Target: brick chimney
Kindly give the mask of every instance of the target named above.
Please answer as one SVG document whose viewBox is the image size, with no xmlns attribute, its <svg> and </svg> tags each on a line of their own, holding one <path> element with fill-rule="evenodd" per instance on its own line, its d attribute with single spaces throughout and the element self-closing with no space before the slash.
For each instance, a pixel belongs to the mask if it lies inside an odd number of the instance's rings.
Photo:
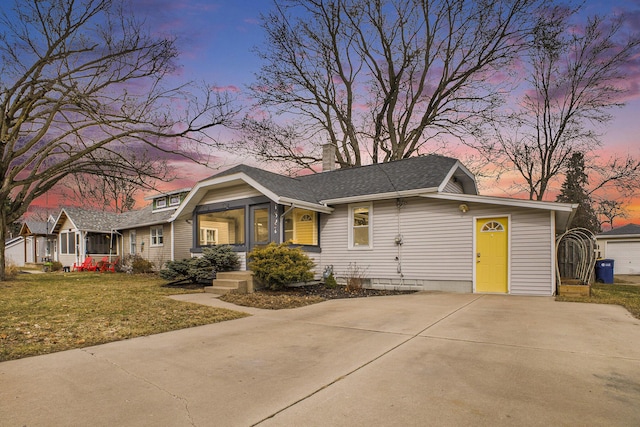
<svg viewBox="0 0 640 427">
<path fill-rule="evenodd" d="M 322 167 L 322 172 L 326 172 L 335 170 L 336 157 L 335 153 L 335 149 L 336 149 L 335 145 L 331 143 L 327 143 L 322 146 L 322 160 L 323 158 Z"/>
</svg>

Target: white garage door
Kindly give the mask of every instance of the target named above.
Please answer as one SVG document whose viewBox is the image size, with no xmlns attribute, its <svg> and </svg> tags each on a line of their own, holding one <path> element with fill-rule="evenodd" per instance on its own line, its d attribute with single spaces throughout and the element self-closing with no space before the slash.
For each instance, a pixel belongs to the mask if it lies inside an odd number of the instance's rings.
<svg viewBox="0 0 640 427">
<path fill-rule="evenodd" d="M 614 265 L 614 274 L 640 274 L 640 242 L 608 242 L 606 250 L 606 258 L 615 260 Z"/>
</svg>

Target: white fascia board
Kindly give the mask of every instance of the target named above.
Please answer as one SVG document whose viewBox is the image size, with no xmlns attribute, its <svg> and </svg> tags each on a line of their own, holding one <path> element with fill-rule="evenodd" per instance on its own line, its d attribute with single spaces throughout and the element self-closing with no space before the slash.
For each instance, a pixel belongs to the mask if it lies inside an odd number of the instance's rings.
<svg viewBox="0 0 640 427">
<path fill-rule="evenodd" d="M 283 205 L 307 209 L 323 213 L 332 213 L 334 209 L 330 207 L 313 203 L 298 200 L 284 197 L 277 199 L 276 203 Z"/>
<path fill-rule="evenodd" d="M 173 221 L 180 217 L 183 212 L 191 203 L 195 198 L 199 201 L 204 194 L 212 188 L 218 185 L 236 181 L 242 181 L 256 189 L 271 200 L 275 202 L 280 198 L 277 195 L 248 176 L 245 173 L 239 172 L 234 174 L 220 177 L 213 178 L 199 182 L 189 193 L 185 199 L 171 217 L 169 222 Z M 196 195 L 200 195 L 199 199 Z"/>
<path fill-rule="evenodd" d="M 62 209 L 59 215 L 58 214 L 58 219 L 57 219 L 53 229 L 55 230 L 56 227 L 63 213 L 73 226 L 73 230 L 79 230 L 79 229 L 71 217 L 68 213 L 63 207 Z M 60 227 L 62 227 L 62 224 L 60 224 Z M 62 231 L 61 229 L 59 232 Z"/>
<path fill-rule="evenodd" d="M 326 205 L 343 204 L 364 202 L 380 200 L 397 199 L 397 198 L 421 196 L 431 193 L 437 192 L 439 188 L 434 187 L 430 188 L 426 188 L 384 193 L 380 193 L 363 195 L 340 198 L 323 200 L 321 202 Z"/>
<path fill-rule="evenodd" d="M 535 201 L 519 199 L 513 199 L 489 196 L 473 195 L 453 193 L 437 193 L 435 194 L 424 194 L 423 197 L 469 202 L 474 202 L 488 204 L 528 208 L 566 212 L 571 212 L 578 207 L 578 204 L 574 204 L 554 202 Z"/>
<path fill-rule="evenodd" d="M 439 192 L 443 192 L 447 184 L 451 179 L 454 175 L 457 170 L 459 169 L 467 175 L 473 183 L 476 194 L 477 192 L 477 183 L 475 177 L 460 161 L 456 161 L 456 162 L 452 167 L 446 176 L 441 183 L 437 190 Z"/>
</svg>

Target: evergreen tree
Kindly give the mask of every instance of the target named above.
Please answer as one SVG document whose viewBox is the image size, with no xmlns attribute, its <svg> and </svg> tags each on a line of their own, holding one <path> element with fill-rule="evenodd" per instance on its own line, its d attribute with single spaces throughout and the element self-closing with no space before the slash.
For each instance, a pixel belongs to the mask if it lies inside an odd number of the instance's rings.
<svg viewBox="0 0 640 427">
<path fill-rule="evenodd" d="M 588 177 L 585 172 L 584 155 L 580 152 L 574 152 L 568 160 L 566 171 L 565 180 L 561 187 L 561 191 L 557 198 L 557 202 L 574 203 L 578 203 L 578 208 L 571 224 L 572 228 L 580 227 L 585 228 L 595 233 L 599 233 L 601 230 L 600 225 L 593 207 L 593 203 L 589 194 L 586 189 L 588 182 Z"/>
</svg>

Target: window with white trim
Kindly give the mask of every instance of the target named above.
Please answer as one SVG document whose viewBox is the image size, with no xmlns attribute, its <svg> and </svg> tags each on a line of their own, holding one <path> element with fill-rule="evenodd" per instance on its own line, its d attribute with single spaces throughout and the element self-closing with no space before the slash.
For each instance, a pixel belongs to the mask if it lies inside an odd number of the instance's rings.
<svg viewBox="0 0 640 427">
<path fill-rule="evenodd" d="M 169 196 L 169 206 L 176 206 L 180 204 L 180 197 L 179 195 Z"/>
<path fill-rule="evenodd" d="M 131 230 L 129 233 L 130 249 L 130 254 L 136 254 L 136 232 L 135 230 Z"/>
<path fill-rule="evenodd" d="M 76 252 L 75 236 L 75 232 L 60 232 L 60 254 L 75 254 Z"/>
<path fill-rule="evenodd" d="M 298 208 L 294 208 L 286 213 L 284 220 L 284 241 L 296 244 L 312 246 L 318 246 L 318 228 L 317 213 L 313 211 Z"/>
<path fill-rule="evenodd" d="M 209 228 L 201 227 L 199 230 L 200 234 L 199 239 L 199 246 L 216 245 L 217 241 L 218 230 L 214 228 Z"/>
<path fill-rule="evenodd" d="M 352 205 L 349 208 L 349 247 L 353 249 L 367 249 L 373 247 L 372 234 L 372 203 Z"/>
<path fill-rule="evenodd" d="M 167 199 L 165 198 L 158 198 L 160 199 L 156 199 L 155 205 L 156 209 L 164 208 L 167 207 Z"/>
<path fill-rule="evenodd" d="M 150 228 L 150 243 L 152 247 L 155 246 L 162 246 L 163 244 L 163 226 L 155 226 Z"/>
</svg>

